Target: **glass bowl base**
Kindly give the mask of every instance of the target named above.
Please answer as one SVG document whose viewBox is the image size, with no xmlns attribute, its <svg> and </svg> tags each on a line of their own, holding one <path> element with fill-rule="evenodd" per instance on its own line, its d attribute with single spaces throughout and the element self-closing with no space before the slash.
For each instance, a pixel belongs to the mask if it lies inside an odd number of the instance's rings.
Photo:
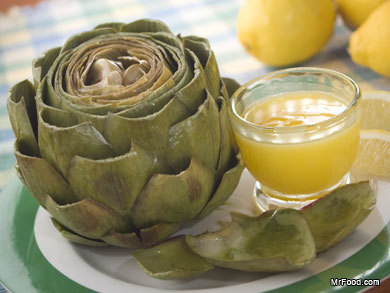
<svg viewBox="0 0 390 293">
<path fill-rule="evenodd" d="M 257 180 L 254 186 L 254 190 L 253 194 L 254 200 L 258 209 L 263 212 L 271 209 L 284 208 L 288 208 L 299 209 L 307 205 L 332 191 L 337 188 L 343 185 L 351 182 L 350 175 L 348 172 L 338 183 L 331 187 L 318 193 L 297 195 L 289 195 L 281 194 L 275 191 L 271 191 L 267 188 L 263 187 Z M 275 194 L 275 196 L 272 195 Z"/>
</svg>

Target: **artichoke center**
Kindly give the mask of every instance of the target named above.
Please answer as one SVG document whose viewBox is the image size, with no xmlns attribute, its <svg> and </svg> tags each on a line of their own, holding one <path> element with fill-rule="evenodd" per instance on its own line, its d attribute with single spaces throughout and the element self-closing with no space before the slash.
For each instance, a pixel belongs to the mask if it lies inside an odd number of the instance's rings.
<svg viewBox="0 0 390 293">
<path fill-rule="evenodd" d="M 80 89 L 81 92 L 90 90 L 91 86 L 97 89 L 102 89 L 106 88 L 105 93 L 112 93 L 118 91 L 124 86 L 128 86 L 134 83 L 147 73 L 151 69 L 147 61 L 131 56 L 124 56 L 117 58 L 121 61 L 115 61 L 104 58 L 100 58 L 94 61 L 90 67 L 86 69 L 86 75 L 85 82 Z"/>
</svg>

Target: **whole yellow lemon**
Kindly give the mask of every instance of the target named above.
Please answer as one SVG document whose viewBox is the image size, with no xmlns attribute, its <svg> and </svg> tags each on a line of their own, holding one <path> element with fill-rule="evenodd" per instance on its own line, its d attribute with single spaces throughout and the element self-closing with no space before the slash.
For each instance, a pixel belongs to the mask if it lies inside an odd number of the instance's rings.
<svg viewBox="0 0 390 293">
<path fill-rule="evenodd" d="M 390 77 L 390 0 L 384 3 L 371 13 L 367 20 L 355 31 L 351 35 L 349 43 L 349 51 L 353 61 L 359 64 L 370 68 L 380 74 Z"/>
<path fill-rule="evenodd" d="M 335 18 L 335 8 L 332 0 L 247 0 L 245 4 L 241 7 L 238 17 L 238 35 L 239 39 L 247 51 L 265 64 L 273 66 L 285 66 L 295 64 L 303 61 L 313 56 L 322 49 L 332 35 Z"/>
<path fill-rule="evenodd" d="M 345 24 L 353 29 L 359 27 L 368 17 L 372 11 L 380 5 L 387 0 L 336 0 L 336 2 L 338 7 L 338 11 L 342 17 Z"/>
</svg>

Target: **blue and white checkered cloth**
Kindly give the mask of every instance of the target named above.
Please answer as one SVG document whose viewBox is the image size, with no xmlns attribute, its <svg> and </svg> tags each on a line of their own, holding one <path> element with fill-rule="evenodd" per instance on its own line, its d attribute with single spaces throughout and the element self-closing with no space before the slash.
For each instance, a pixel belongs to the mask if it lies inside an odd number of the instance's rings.
<svg viewBox="0 0 390 293">
<path fill-rule="evenodd" d="M 222 75 L 234 78 L 241 83 L 245 82 L 261 74 L 276 69 L 265 66 L 252 57 L 248 55 L 238 41 L 236 27 L 236 20 L 239 8 L 243 1 L 234 0 L 78 0 L 55 0 L 45 1 L 33 7 L 14 7 L 5 14 L 0 14 L 0 192 L 14 174 L 13 135 L 6 108 L 7 91 L 13 84 L 26 78 L 32 79 L 31 68 L 32 60 L 46 50 L 50 48 L 62 45 L 70 35 L 84 30 L 88 30 L 98 24 L 105 22 L 128 22 L 141 18 L 150 18 L 159 19 L 167 23 L 173 32 L 188 35 L 192 34 L 208 38 L 215 53 Z M 379 76 L 367 68 L 354 64 L 347 53 L 347 47 L 350 32 L 338 21 L 335 28 L 335 33 L 325 49 L 312 59 L 300 65 L 305 66 L 314 66 L 328 68 L 342 72 L 357 81 L 363 90 L 377 89 L 382 90 L 390 90 L 390 79 Z"/>
</svg>

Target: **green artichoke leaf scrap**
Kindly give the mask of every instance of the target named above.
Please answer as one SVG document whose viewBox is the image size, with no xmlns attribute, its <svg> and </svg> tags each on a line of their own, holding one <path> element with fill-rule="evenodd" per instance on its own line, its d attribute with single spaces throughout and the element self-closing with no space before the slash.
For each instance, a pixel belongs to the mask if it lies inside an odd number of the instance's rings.
<svg viewBox="0 0 390 293">
<path fill-rule="evenodd" d="M 316 256 L 315 246 L 309 225 L 305 217 L 299 211 L 291 209 L 281 209 L 279 210 L 270 210 L 257 217 L 250 217 L 242 214 L 232 213 L 232 222 L 227 226 L 221 230 L 215 232 L 211 232 L 196 236 L 187 235 L 185 239 L 191 250 L 203 257 L 210 262 L 217 266 L 245 271 L 264 272 L 278 272 L 298 269 L 311 262 Z"/>
<path fill-rule="evenodd" d="M 163 223 L 163 222 L 140 230 L 140 237 L 142 242 L 144 246 L 149 246 L 160 242 L 166 239 L 173 234 L 178 231 L 181 225 L 181 223 L 180 222 L 172 223 Z"/>
<path fill-rule="evenodd" d="M 174 279 L 183 279 L 196 277 L 214 268 L 214 265 L 213 265 L 203 258 L 189 249 L 183 236 L 168 240 L 150 248 L 136 250 L 133 254 L 141 268 L 150 276 L 156 278 L 165 280 Z"/>
<path fill-rule="evenodd" d="M 358 182 L 359 183 L 348 184 L 341 187 L 312 203 L 302 208 L 301 211 L 308 220 L 310 225 L 315 242 L 317 253 L 331 248 L 345 238 L 365 219 L 375 206 L 376 198 L 372 189 L 368 181 Z"/>
</svg>

